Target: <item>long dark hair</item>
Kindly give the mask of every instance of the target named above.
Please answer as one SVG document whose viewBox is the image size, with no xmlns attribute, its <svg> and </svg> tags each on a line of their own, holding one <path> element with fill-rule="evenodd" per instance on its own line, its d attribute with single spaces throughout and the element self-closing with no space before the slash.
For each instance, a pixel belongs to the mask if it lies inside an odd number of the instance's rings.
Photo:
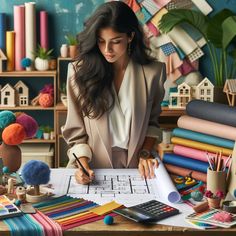
<svg viewBox="0 0 236 236">
<path fill-rule="evenodd" d="M 85 23 L 85 29 L 77 36 L 79 44 L 78 48 L 79 52 L 76 65 L 76 72 L 75 77 L 76 83 L 79 87 L 80 93 L 78 99 L 80 108 L 83 115 L 89 118 L 98 118 L 114 106 L 114 93 L 112 89 L 113 76 L 114 78 L 112 63 L 108 63 L 100 51 L 97 44 L 98 33 L 100 29 L 110 27 L 117 32 L 125 33 L 130 37 L 133 31 L 135 33 L 131 45 L 131 52 L 130 56 L 132 60 L 142 65 L 150 63 L 153 59 L 148 55 L 144 40 L 144 35 L 141 27 L 135 14 L 129 6 L 123 2 L 119 1 L 115 1 L 102 4 Z"/>
</svg>

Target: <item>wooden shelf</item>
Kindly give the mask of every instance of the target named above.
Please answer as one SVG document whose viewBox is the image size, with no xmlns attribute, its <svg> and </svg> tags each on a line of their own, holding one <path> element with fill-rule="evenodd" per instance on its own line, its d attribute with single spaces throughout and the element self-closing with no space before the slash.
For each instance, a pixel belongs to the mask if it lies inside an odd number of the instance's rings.
<svg viewBox="0 0 236 236">
<path fill-rule="evenodd" d="M 65 107 L 60 101 L 56 106 L 56 110 L 59 111 L 67 111 L 67 107 Z"/>
<path fill-rule="evenodd" d="M 10 107 L 0 106 L 0 110 L 41 110 L 39 111 L 48 110 L 54 110 L 54 107 L 49 107 L 45 108 L 41 106 L 22 106 Z"/>
<path fill-rule="evenodd" d="M 50 140 L 44 139 L 27 139 L 29 140 L 25 140 L 21 143 L 54 143 L 57 141 L 54 139 Z"/>
<path fill-rule="evenodd" d="M 56 71 L 54 70 L 50 71 L 18 71 L 6 72 L 2 72 L 0 73 L 0 77 L 51 77 L 56 76 Z"/>
<path fill-rule="evenodd" d="M 167 107 L 162 107 L 162 111 L 160 115 L 161 116 L 180 116 L 186 114 L 184 107 L 183 109 L 175 108 L 177 109 L 171 109 Z"/>
</svg>

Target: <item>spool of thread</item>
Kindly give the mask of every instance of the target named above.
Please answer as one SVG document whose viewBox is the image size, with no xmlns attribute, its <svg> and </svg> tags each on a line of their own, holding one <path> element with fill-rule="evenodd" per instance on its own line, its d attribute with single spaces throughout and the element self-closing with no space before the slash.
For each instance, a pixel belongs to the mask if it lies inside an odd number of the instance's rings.
<svg viewBox="0 0 236 236">
<path fill-rule="evenodd" d="M 162 131 L 162 143 L 167 144 L 171 143 L 171 138 L 172 130 L 165 129 L 163 130 Z"/>
<path fill-rule="evenodd" d="M 26 199 L 26 189 L 24 187 L 20 186 L 16 188 L 16 193 L 17 199 L 21 201 L 22 202 L 24 202 Z"/>
</svg>

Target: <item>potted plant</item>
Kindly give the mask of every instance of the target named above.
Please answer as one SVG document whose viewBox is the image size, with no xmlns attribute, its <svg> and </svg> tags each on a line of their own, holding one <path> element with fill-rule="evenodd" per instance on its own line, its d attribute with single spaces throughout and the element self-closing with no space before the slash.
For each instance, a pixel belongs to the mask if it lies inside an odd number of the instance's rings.
<svg viewBox="0 0 236 236">
<path fill-rule="evenodd" d="M 35 58 L 36 56 L 35 61 L 35 68 L 40 71 L 44 71 L 49 69 L 49 59 L 51 58 L 51 54 L 53 50 L 53 49 L 48 50 L 44 48 L 39 45 L 38 46 L 35 52 L 34 51 Z"/>
<path fill-rule="evenodd" d="M 77 56 L 77 50 L 78 42 L 76 36 L 72 35 L 73 34 L 69 34 L 65 36 L 65 38 L 67 41 L 69 45 L 69 57 L 74 58 Z"/>
<path fill-rule="evenodd" d="M 43 131 L 43 138 L 47 140 L 51 139 L 50 138 L 50 133 L 54 130 L 48 125 L 43 126 L 45 125 L 42 125 L 42 127 L 41 125 L 39 129 Z"/>
<path fill-rule="evenodd" d="M 67 107 L 67 96 L 66 87 L 66 83 L 64 82 L 60 88 L 60 97 L 62 102 L 65 107 Z"/>
<path fill-rule="evenodd" d="M 208 190 L 206 190 L 205 195 L 206 199 L 207 197 L 208 204 L 210 208 L 220 208 L 220 205 L 221 201 L 225 196 L 224 192 L 222 191 L 217 191 L 214 195 L 212 191 Z"/>
<path fill-rule="evenodd" d="M 182 23 L 187 23 L 199 31 L 205 40 L 209 51 L 211 61 L 211 65 L 214 73 L 215 84 L 222 87 L 226 79 L 231 78 L 236 74 L 235 66 L 236 64 L 236 49 L 232 49 L 229 45 L 236 36 L 236 17 L 234 13 L 228 9 L 224 9 L 212 17 L 206 16 L 202 13 L 194 10 L 184 9 L 175 9 L 171 10 L 162 17 L 158 26 L 162 33 L 166 33 L 172 30 L 173 27 Z M 228 58 L 230 55 L 234 61 L 230 68 L 227 64 Z"/>
</svg>

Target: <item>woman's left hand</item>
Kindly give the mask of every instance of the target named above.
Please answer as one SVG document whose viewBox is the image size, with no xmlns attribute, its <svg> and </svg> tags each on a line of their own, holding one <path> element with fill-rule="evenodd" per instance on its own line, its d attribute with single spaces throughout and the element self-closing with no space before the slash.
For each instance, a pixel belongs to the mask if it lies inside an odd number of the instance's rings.
<svg viewBox="0 0 236 236">
<path fill-rule="evenodd" d="M 149 178 L 154 178 L 155 176 L 154 169 L 158 167 L 158 161 L 157 159 L 149 158 L 140 158 L 139 161 L 138 167 L 140 175 L 142 176 L 140 177 L 151 179 Z"/>
</svg>

